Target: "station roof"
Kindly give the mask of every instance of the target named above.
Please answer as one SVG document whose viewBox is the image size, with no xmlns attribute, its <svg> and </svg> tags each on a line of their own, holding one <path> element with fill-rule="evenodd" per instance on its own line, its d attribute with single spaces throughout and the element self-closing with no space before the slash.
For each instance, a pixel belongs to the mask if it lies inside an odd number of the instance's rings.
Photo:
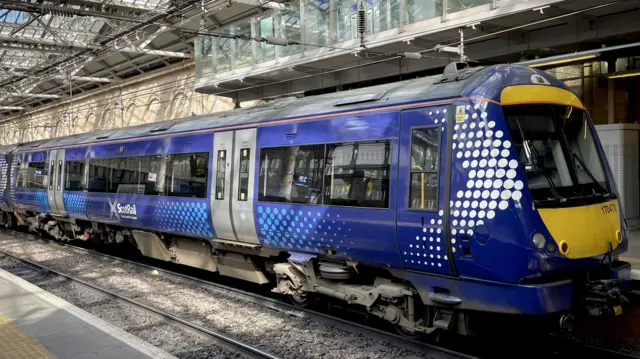
<svg viewBox="0 0 640 359">
<path fill-rule="evenodd" d="M 74 95 L 115 83 L 119 81 L 180 62 L 191 62 L 194 57 L 193 39 L 197 36 L 200 29 L 218 28 L 238 19 L 261 11 L 260 0 L 0 0 L 0 122 L 7 117 L 67 98 Z"/>
</svg>

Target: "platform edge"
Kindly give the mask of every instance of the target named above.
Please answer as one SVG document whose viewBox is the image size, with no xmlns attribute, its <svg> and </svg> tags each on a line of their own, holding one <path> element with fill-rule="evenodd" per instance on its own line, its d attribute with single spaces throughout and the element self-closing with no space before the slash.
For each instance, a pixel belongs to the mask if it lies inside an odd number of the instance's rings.
<svg viewBox="0 0 640 359">
<path fill-rule="evenodd" d="M 120 340 L 132 348 L 152 358 L 165 359 L 176 359 L 178 358 L 157 347 L 119 328 L 76 306 L 52 294 L 33 284 L 0 268 L 0 277 L 14 283 L 22 289 L 34 295 L 41 300 L 52 305 L 58 309 L 63 310 L 85 322 L 99 329 Z"/>
</svg>

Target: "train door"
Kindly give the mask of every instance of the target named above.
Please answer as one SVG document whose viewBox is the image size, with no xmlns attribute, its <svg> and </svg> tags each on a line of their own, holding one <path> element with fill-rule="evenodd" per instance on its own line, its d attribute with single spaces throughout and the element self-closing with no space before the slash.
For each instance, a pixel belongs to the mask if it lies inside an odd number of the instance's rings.
<svg viewBox="0 0 640 359">
<path fill-rule="evenodd" d="M 259 244 L 253 216 L 254 182 L 256 166 L 256 128 L 215 133 L 213 147 L 213 180 L 211 186 L 211 205 L 213 226 L 217 237 L 226 240 L 239 241 L 248 243 Z"/>
<path fill-rule="evenodd" d="M 446 106 L 439 106 L 402 111 L 401 115 L 398 202 L 397 214 L 398 240 L 405 268 L 415 270 L 451 275 L 455 273 L 452 265 L 450 247 L 447 231 L 448 196 L 447 155 L 448 110 Z"/>
<path fill-rule="evenodd" d="M 48 200 L 52 215 L 66 216 L 67 214 L 64 205 L 62 192 L 64 189 L 64 160 L 65 150 L 50 150 L 49 155 L 49 182 L 47 191 L 48 193 Z"/>
</svg>

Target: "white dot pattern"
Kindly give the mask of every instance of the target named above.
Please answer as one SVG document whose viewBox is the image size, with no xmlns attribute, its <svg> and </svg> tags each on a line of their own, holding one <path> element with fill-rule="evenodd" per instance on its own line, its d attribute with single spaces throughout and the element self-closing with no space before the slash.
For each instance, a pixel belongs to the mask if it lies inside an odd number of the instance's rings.
<svg viewBox="0 0 640 359">
<path fill-rule="evenodd" d="M 452 207 L 452 222 L 451 235 L 457 235 L 464 234 L 473 235 L 476 226 L 484 225 L 485 221 L 491 222 L 501 211 L 505 211 L 514 206 L 514 201 L 520 201 L 524 185 L 522 181 L 516 179 L 517 171 L 519 164 L 511 150 L 512 146 L 508 132 L 501 130 L 498 124 L 487 111 L 488 102 L 476 101 L 473 106 L 467 104 L 466 109 L 465 123 L 455 125 L 454 140 L 458 139 L 454 145 L 455 158 L 470 159 L 465 161 L 459 160 L 454 160 L 454 165 L 465 177 L 466 189 L 457 191 Z M 477 140 L 465 142 L 460 139 L 466 139 L 474 138 Z M 452 237 L 452 244 L 456 243 L 456 237 Z M 453 253 L 457 249 L 453 246 Z"/>
</svg>

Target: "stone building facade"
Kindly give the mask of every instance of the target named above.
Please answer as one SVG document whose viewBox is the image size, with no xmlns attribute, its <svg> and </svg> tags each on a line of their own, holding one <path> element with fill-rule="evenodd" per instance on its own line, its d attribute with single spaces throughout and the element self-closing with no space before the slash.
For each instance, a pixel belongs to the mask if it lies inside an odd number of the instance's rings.
<svg viewBox="0 0 640 359">
<path fill-rule="evenodd" d="M 194 115 L 214 113 L 234 108 L 233 100 L 227 98 L 193 92 L 195 65 L 191 62 L 172 66 L 122 81 L 100 89 L 71 96 L 55 104 L 36 109 L 4 120 L 0 125 L 0 144 L 5 145 L 63 136 L 98 130 L 132 126 Z"/>
</svg>

